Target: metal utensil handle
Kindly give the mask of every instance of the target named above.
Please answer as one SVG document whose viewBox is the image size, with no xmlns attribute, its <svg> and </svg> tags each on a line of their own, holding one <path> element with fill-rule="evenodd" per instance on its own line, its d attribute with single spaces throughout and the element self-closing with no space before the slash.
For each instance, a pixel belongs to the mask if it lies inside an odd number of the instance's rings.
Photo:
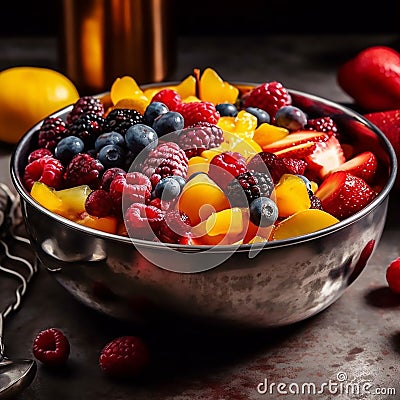
<svg viewBox="0 0 400 400">
<path fill-rule="evenodd" d="M 4 319 L 12 312 L 17 310 L 20 306 L 22 299 L 26 292 L 30 280 L 37 271 L 37 266 L 36 262 L 33 264 L 27 259 L 17 256 L 11 253 L 7 244 L 2 238 L 0 242 L 4 249 L 5 257 L 13 261 L 22 263 L 27 269 L 27 274 L 23 274 L 16 270 L 8 268 L 1 264 L 0 265 L 0 271 L 18 279 L 20 282 L 15 291 L 15 298 L 10 304 L 6 306 L 0 314 L 0 361 L 3 357 L 4 352 L 3 335 Z M 8 236 L 15 241 L 30 246 L 30 243 L 28 239 L 15 233 L 16 224 L 16 215 L 19 204 L 19 198 L 16 197 L 5 184 L 0 183 L 0 188 L 6 196 L 7 202 L 7 209 L 3 216 L 0 228 L 2 229 L 2 236 Z"/>
</svg>

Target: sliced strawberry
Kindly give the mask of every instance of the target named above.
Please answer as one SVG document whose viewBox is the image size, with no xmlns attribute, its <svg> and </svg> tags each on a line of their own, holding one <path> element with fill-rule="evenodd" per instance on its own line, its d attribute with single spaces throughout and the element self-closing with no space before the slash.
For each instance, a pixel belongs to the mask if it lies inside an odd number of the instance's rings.
<svg viewBox="0 0 400 400">
<path fill-rule="evenodd" d="M 321 201 L 323 210 L 342 220 L 354 214 L 359 211 L 372 201 L 375 197 L 376 193 L 364 180 L 345 171 L 338 171 L 330 174 L 322 183 L 317 190 L 315 194 Z"/>
<path fill-rule="evenodd" d="M 378 162 L 377 158 L 374 153 L 370 151 L 366 151 L 357 155 L 345 162 L 339 167 L 331 171 L 331 173 L 339 170 L 348 172 L 363 179 L 368 183 L 371 183 L 375 175 L 378 166 Z"/>
<path fill-rule="evenodd" d="M 297 145 L 288 147 L 284 149 L 277 151 L 274 152 L 276 156 L 280 157 L 279 158 L 283 157 L 298 158 L 303 158 L 311 154 L 314 150 L 316 146 L 316 142 L 307 142 Z"/>
<path fill-rule="evenodd" d="M 329 140 L 329 135 L 323 132 L 309 131 L 297 131 L 290 134 L 283 138 L 263 147 L 263 150 L 269 152 L 274 152 L 282 150 L 286 148 L 298 145 L 309 142 L 321 142 Z"/>
<path fill-rule="evenodd" d="M 313 153 L 306 157 L 305 160 L 308 165 L 308 170 L 310 174 L 318 179 L 322 179 L 331 171 L 338 168 L 346 161 L 343 150 L 339 141 L 335 136 L 331 136 L 327 141 L 317 142 Z"/>
</svg>

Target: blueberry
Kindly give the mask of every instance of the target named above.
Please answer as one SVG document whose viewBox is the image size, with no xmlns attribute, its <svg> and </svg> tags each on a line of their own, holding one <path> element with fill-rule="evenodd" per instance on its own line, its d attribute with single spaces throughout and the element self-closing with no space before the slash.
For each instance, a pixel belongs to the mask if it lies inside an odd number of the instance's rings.
<svg viewBox="0 0 400 400">
<path fill-rule="evenodd" d="M 154 195 L 159 198 L 163 200 L 168 201 L 172 200 L 176 198 L 180 195 L 181 191 L 181 183 L 177 180 L 175 176 L 168 176 L 163 178 L 159 181 L 155 187 L 154 191 Z"/>
<path fill-rule="evenodd" d="M 75 136 L 67 136 L 59 141 L 55 149 L 55 155 L 63 164 L 67 164 L 75 155 L 83 151 L 84 147 L 84 142 L 79 138 Z"/>
<path fill-rule="evenodd" d="M 250 221 L 257 226 L 262 227 L 266 227 L 270 226 L 274 224 L 278 217 L 278 210 L 277 206 L 274 201 L 267 197 L 258 197 L 251 202 L 250 207 Z"/>
<path fill-rule="evenodd" d="M 98 160 L 103 164 L 106 169 L 116 167 L 122 168 L 124 166 L 125 158 L 125 150 L 121 146 L 110 144 L 101 148 L 97 156 Z"/>
<path fill-rule="evenodd" d="M 110 144 L 118 145 L 123 147 L 125 143 L 124 137 L 119 133 L 114 131 L 110 131 L 112 132 L 107 132 L 102 134 L 97 137 L 94 145 L 95 149 L 97 152 L 103 147 Z"/>
<path fill-rule="evenodd" d="M 179 131 L 184 128 L 184 119 L 182 115 L 178 112 L 173 111 L 169 111 L 157 117 L 154 121 L 152 127 L 157 133 L 159 137 L 174 132 Z"/>
<path fill-rule="evenodd" d="M 251 114 L 255 116 L 257 119 L 257 126 L 261 125 L 263 123 L 270 123 L 270 115 L 264 110 L 260 108 L 256 107 L 248 107 L 244 110 Z"/>
<path fill-rule="evenodd" d="M 139 123 L 132 126 L 126 131 L 125 138 L 125 142 L 133 157 L 135 157 L 144 149 L 148 146 L 148 150 L 152 149 L 156 147 L 158 143 L 158 136 L 155 130 L 149 126 L 144 124 Z"/>
<path fill-rule="evenodd" d="M 290 130 L 296 130 L 303 129 L 307 122 L 307 116 L 302 110 L 297 107 L 293 106 L 282 106 L 276 113 L 275 117 L 275 121 L 276 125 Z"/>
<path fill-rule="evenodd" d="M 169 111 L 168 107 L 163 103 L 161 102 L 151 102 L 147 107 L 144 113 L 144 123 L 147 125 L 152 126 L 155 119 L 156 118 L 161 115 Z"/>
<path fill-rule="evenodd" d="M 234 104 L 228 103 L 221 103 L 217 105 L 216 104 L 216 109 L 220 114 L 221 117 L 226 116 L 232 117 L 236 117 L 238 113 L 238 109 L 237 108 Z"/>
<path fill-rule="evenodd" d="M 184 186 L 185 186 L 186 182 L 186 181 L 183 177 L 175 175 L 173 175 L 172 178 L 174 178 L 179 183 L 181 191 L 182 191 Z"/>
</svg>

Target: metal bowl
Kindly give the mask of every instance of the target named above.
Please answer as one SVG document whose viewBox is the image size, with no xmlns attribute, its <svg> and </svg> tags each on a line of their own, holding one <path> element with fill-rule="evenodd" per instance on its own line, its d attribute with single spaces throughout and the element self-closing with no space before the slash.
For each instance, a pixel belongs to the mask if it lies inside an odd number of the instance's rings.
<svg viewBox="0 0 400 400">
<path fill-rule="evenodd" d="M 268 328 L 292 324 L 317 314 L 337 300 L 364 269 L 372 249 L 378 245 L 385 224 L 389 194 L 397 174 L 397 162 L 393 148 L 382 132 L 360 115 L 348 108 L 306 93 L 290 90 L 294 104 L 300 107 L 311 117 L 330 115 L 338 125 L 342 133 L 348 136 L 359 149 L 372 149 L 379 159 L 381 169 L 379 173 L 381 190 L 378 196 L 363 210 L 333 226 L 311 234 L 286 240 L 249 245 L 241 245 L 233 251 L 231 246 L 198 246 L 170 245 L 137 240 L 134 244 L 130 238 L 105 233 L 82 226 L 49 211 L 32 199 L 24 187 L 21 180 L 27 156 L 33 147 L 39 123 L 25 134 L 16 146 L 11 162 L 12 181 L 21 198 L 22 211 L 31 242 L 41 263 L 67 291 L 87 306 L 121 320 L 147 324 L 167 316 L 223 325 Z M 201 265 L 215 259 L 220 260 L 219 265 L 201 272 L 187 272 L 201 269 Z M 71 106 L 52 115 L 65 117 Z M 169 271 L 168 265 L 180 266 L 182 272 Z M 241 83 L 242 87 L 255 85 Z M 158 267 L 166 263 L 167 268 Z"/>
</svg>

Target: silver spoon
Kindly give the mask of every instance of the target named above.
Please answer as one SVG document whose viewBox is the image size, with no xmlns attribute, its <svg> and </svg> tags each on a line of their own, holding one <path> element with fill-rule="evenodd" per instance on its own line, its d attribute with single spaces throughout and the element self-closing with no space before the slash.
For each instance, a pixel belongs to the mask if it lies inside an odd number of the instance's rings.
<svg viewBox="0 0 400 400">
<path fill-rule="evenodd" d="M 26 291 L 28 283 L 37 270 L 37 266 L 31 264 L 28 260 L 14 255 L 10 253 L 7 243 L 1 238 L 0 243 L 4 248 L 6 257 L 11 260 L 20 262 L 26 266 L 28 270 L 27 277 L 15 270 L 6 267 L 0 264 L 0 271 L 17 278 L 21 283 L 17 288 L 15 292 L 15 301 L 7 307 L 0 314 L 0 400 L 9 398 L 24 390 L 28 386 L 30 385 L 36 374 L 37 366 L 35 361 L 31 359 L 10 359 L 4 356 L 3 330 L 5 317 L 13 311 L 17 310 Z M 3 196 L 1 200 L 0 219 L 0 225 L 2 236 L 9 235 L 14 240 L 29 245 L 29 240 L 14 233 L 16 208 L 18 207 L 18 200 L 11 192 L 6 185 L 0 183 L 0 187 Z"/>
</svg>

